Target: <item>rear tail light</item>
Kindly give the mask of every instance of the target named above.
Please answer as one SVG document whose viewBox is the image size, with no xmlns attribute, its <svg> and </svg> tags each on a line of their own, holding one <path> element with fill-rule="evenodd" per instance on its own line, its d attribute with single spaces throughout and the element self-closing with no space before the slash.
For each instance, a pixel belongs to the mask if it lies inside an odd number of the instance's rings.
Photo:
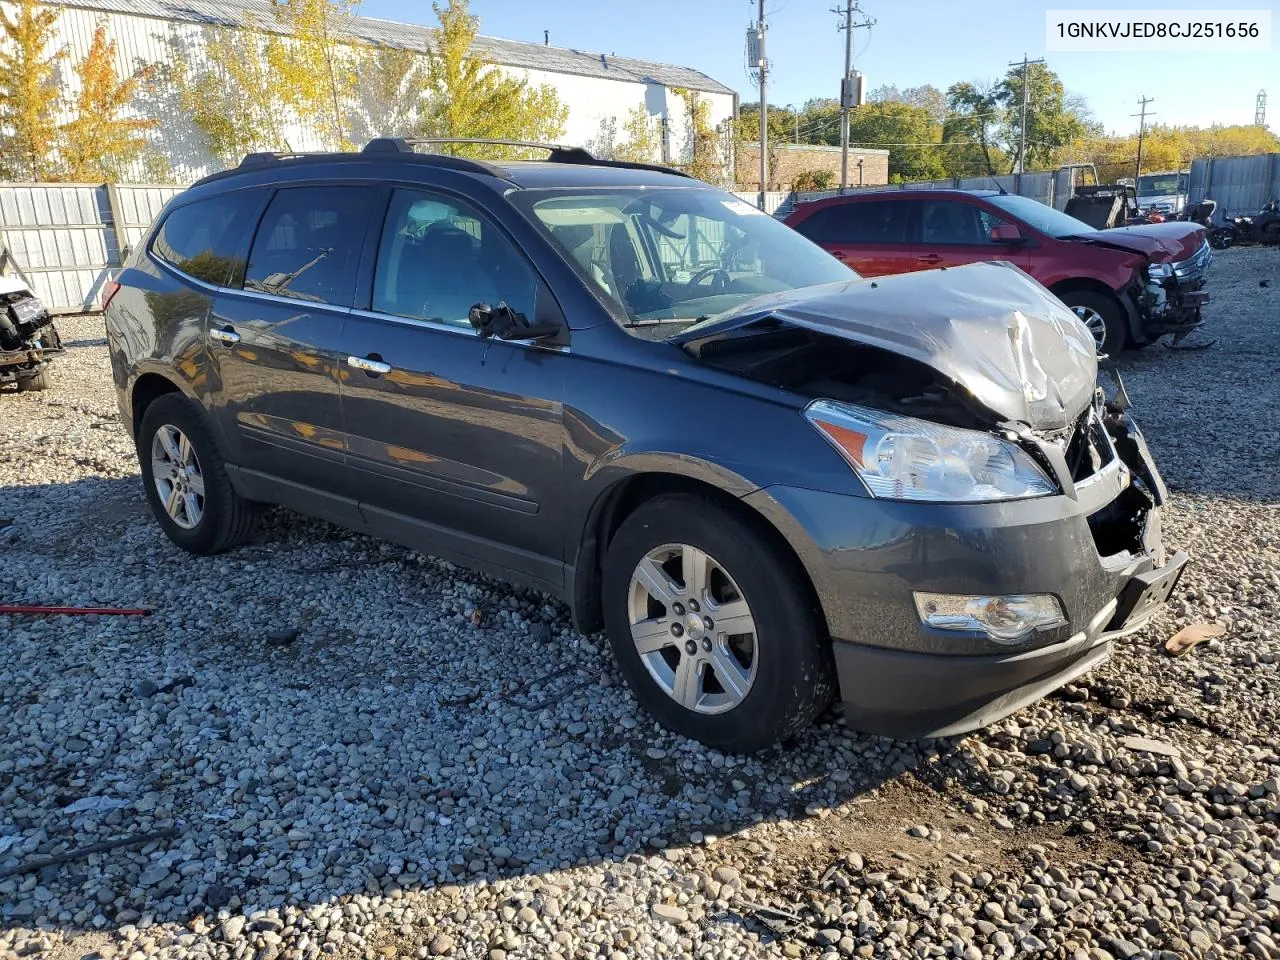
<svg viewBox="0 0 1280 960">
<path fill-rule="evenodd" d="M 117 281 L 111 281 L 105 286 L 102 302 L 102 309 L 105 311 L 109 306 L 112 300 L 120 289 L 122 285 Z"/>
</svg>

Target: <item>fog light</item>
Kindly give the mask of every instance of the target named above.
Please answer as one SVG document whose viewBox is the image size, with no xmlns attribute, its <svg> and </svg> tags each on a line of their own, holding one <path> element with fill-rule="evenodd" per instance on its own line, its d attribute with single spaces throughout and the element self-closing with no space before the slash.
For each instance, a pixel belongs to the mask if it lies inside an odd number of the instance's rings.
<svg viewBox="0 0 1280 960">
<path fill-rule="evenodd" d="M 1003 644 L 1018 644 L 1029 638 L 1035 631 L 1064 625 L 1066 621 L 1060 601 L 1052 595 L 968 596 L 915 592 L 913 596 L 921 622 L 938 629 L 984 633 L 994 641 Z"/>
</svg>

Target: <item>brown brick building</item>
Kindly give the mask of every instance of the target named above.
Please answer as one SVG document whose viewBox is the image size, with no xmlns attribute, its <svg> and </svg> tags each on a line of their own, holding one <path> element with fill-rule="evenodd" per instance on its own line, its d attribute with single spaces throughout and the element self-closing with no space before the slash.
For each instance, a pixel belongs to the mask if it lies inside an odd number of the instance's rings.
<svg viewBox="0 0 1280 960">
<path fill-rule="evenodd" d="M 783 143 L 769 147 L 769 190 L 790 190 L 796 176 L 805 171 L 825 170 L 833 174 L 831 187 L 839 187 L 841 163 L 841 151 L 839 147 Z M 849 186 L 870 185 L 882 185 L 888 182 L 889 150 L 860 148 L 851 148 L 849 152 Z M 739 142 L 736 146 L 736 165 L 735 188 L 741 191 L 759 190 L 759 143 Z"/>
</svg>

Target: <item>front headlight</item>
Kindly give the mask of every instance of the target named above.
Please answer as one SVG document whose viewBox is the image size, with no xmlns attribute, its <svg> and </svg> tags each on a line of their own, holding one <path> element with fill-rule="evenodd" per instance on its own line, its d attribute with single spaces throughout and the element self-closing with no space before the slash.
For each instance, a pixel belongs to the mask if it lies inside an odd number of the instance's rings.
<svg viewBox="0 0 1280 960">
<path fill-rule="evenodd" d="M 1015 445 L 984 432 L 961 429 L 830 400 L 813 400 L 805 410 L 806 419 L 826 438 L 856 472 L 874 498 L 940 502 L 987 502 L 1045 496 L 1059 491 L 1025 451 Z"/>
<path fill-rule="evenodd" d="M 25 323 L 42 315 L 46 311 L 43 303 L 35 297 L 30 297 L 16 302 L 11 305 L 19 323 Z"/>
<path fill-rule="evenodd" d="M 1164 279 L 1174 276 L 1174 271 L 1172 263 L 1154 263 L 1147 266 L 1147 270 L 1148 276 L 1153 279 Z"/>
</svg>

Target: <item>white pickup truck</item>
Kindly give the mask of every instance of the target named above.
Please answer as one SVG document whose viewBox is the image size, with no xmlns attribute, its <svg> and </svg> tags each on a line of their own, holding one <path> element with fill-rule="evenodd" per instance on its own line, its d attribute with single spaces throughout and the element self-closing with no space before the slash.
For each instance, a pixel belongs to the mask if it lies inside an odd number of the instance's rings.
<svg viewBox="0 0 1280 960">
<path fill-rule="evenodd" d="M 19 391 L 43 390 L 49 386 L 48 367 L 53 356 L 63 351 L 61 342 L 49 311 L 20 278 L 0 276 L 0 387 L 15 382 Z"/>
</svg>

